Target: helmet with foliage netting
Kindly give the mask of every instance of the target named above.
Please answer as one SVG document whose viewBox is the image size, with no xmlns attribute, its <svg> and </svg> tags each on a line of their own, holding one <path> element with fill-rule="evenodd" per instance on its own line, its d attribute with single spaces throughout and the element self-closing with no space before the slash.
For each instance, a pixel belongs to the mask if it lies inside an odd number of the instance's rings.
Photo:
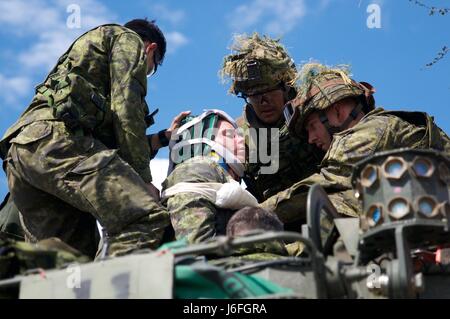
<svg viewBox="0 0 450 319">
<path fill-rule="evenodd" d="M 222 68 L 219 73 L 222 79 L 230 78 L 232 82 L 230 89 L 230 93 L 239 94 L 246 96 L 254 95 L 284 85 L 292 87 L 294 86 L 297 75 L 295 64 L 285 48 L 280 44 L 279 40 L 272 39 L 266 36 L 260 36 L 257 32 L 250 36 L 244 34 L 235 36 L 231 49 L 233 53 L 225 57 Z"/>
<path fill-rule="evenodd" d="M 335 103 L 349 97 L 356 97 L 363 105 L 363 111 L 368 112 L 374 109 L 375 103 L 373 96 L 375 90 L 369 83 L 363 82 L 357 82 L 350 78 L 349 66 L 341 65 L 333 68 L 317 63 L 306 63 L 299 72 L 298 79 L 301 83 L 297 97 L 291 102 L 292 112 L 292 117 L 288 119 L 290 130 L 296 134 L 301 134 L 305 118 L 314 111 L 323 111 Z"/>
</svg>

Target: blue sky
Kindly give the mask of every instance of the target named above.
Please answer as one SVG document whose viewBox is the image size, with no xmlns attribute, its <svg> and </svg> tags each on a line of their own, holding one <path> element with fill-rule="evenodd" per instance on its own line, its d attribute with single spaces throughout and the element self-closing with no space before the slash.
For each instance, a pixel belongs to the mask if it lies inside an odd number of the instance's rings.
<svg viewBox="0 0 450 319">
<path fill-rule="evenodd" d="M 450 55 L 430 68 L 425 67 L 445 45 L 450 46 L 450 14 L 429 16 L 427 9 L 416 5 L 407 0 L 226 0 L 109 1 L 95 0 L 0 0 L 0 130 L 2 134 L 15 121 L 31 100 L 35 86 L 43 80 L 60 55 L 77 35 L 92 27 L 107 22 L 123 23 L 131 19 L 145 17 L 156 19 L 168 39 L 168 53 L 163 65 L 155 76 L 149 79 L 148 103 L 152 109 L 159 108 L 156 123 L 148 132 L 155 132 L 169 125 L 171 118 L 184 109 L 198 114 L 205 108 L 221 108 L 236 118 L 242 110 L 242 101 L 227 93 L 228 85 L 222 83 L 217 75 L 224 55 L 228 53 L 233 34 L 254 31 L 280 37 L 297 64 L 313 59 L 332 65 L 343 63 L 351 64 L 354 79 L 369 82 L 377 88 L 376 103 L 384 108 L 426 111 L 434 116 L 439 126 L 450 134 Z M 371 3 L 379 6 L 381 14 L 381 28 L 368 28 L 367 21 L 370 14 L 366 11 Z M 72 15 L 71 3 L 80 8 L 80 28 L 68 28 L 67 21 Z M 450 7 L 450 1 L 422 0 L 427 6 Z M 3 172 L 0 181 L 0 197 L 8 191 Z M 162 158 L 167 157 L 167 150 L 157 155 Z"/>
</svg>

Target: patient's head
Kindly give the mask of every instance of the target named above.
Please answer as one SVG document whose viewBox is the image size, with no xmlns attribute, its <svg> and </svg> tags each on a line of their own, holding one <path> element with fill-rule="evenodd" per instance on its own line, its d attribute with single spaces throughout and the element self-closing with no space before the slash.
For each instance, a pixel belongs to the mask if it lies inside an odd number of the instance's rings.
<svg viewBox="0 0 450 319">
<path fill-rule="evenodd" d="M 226 232 L 228 237 L 234 237 L 243 236 L 247 233 L 257 230 L 272 231 L 283 231 L 283 223 L 279 219 L 276 214 L 267 211 L 259 207 L 244 207 L 236 212 L 228 222 Z"/>
<path fill-rule="evenodd" d="M 239 162 L 244 163 L 245 161 L 245 142 L 244 137 L 240 129 L 236 129 L 233 125 L 224 118 L 220 118 L 218 122 L 217 129 L 217 134 L 215 138 L 215 141 L 223 146 L 234 155 Z"/>
</svg>

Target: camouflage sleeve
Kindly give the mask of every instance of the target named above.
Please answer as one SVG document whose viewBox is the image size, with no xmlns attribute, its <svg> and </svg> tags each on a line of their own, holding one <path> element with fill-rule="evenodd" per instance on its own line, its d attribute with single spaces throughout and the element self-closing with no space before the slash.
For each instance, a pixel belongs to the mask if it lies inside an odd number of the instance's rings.
<svg viewBox="0 0 450 319">
<path fill-rule="evenodd" d="M 404 147 L 423 149 L 427 148 L 432 147 L 433 143 L 430 143 L 426 137 L 430 135 L 432 127 L 426 127 L 432 125 L 415 125 L 411 123 L 396 116 L 390 118 L 389 136 L 390 138 L 385 141 L 384 149 L 392 149 Z"/>
<path fill-rule="evenodd" d="M 438 127 L 431 116 L 427 114 L 425 114 L 427 121 L 426 127 L 422 125 L 413 125 L 400 119 L 396 123 L 396 127 L 393 128 L 393 135 L 395 139 L 395 144 L 399 146 L 407 145 L 409 147 L 421 149 L 426 149 L 431 148 L 442 151 L 450 155 L 450 140 L 446 133 L 442 129 Z"/>
<path fill-rule="evenodd" d="M 127 32 L 118 36 L 112 45 L 110 63 L 111 93 L 111 107 L 113 115 L 113 122 L 115 134 L 120 156 L 135 169 L 145 182 L 151 182 L 152 180 L 149 164 L 151 154 L 146 135 L 146 124 L 144 119 L 147 106 L 145 102 L 146 88 L 146 64 L 142 41 L 135 33 Z"/>
<path fill-rule="evenodd" d="M 152 147 L 152 140 L 155 135 L 158 135 L 156 134 L 149 134 L 151 135 L 147 135 L 148 144 L 150 149 L 150 159 L 153 159 L 157 154 L 159 150 L 154 150 Z"/>
<path fill-rule="evenodd" d="M 351 176 L 353 166 L 360 161 L 378 150 L 380 146 L 385 144 L 387 130 L 389 126 L 389 118 L 377 117 L 369 121 L 361 122 L 358 125 L 351 129 L 335 135 L 331 146 L 322 163 L 322 167 L 320 173 L 314 174 L 307 178 L 295 184 L 289 188 L 271 197 L 261 204 L 263 207 L 277 213 L 277 214 L 284 223 L 304 218 L 306 214 L 306 208 L 307 194 L 311 186 L 317 183 L 324 187 L 328 194 L 331 194 L 330 198 L 340 213 L 347 215 L 355 215 L 358 204 L 352 195 Z"/>
</svg>

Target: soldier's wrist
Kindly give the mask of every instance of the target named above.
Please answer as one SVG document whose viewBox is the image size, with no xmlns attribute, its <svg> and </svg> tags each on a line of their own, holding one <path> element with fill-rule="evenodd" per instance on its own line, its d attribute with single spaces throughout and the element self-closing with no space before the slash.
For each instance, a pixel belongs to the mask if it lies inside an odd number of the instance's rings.
<svg viewBox="0 0 450 319">
<path fill-rule="evenodd" d="M 169 145 L 170 139 L 167 137 L 168 133 L 166 129 L 159 131 L 158 134 L 159 141 L 162 147 L 165 147 Z"/>
</svg>

